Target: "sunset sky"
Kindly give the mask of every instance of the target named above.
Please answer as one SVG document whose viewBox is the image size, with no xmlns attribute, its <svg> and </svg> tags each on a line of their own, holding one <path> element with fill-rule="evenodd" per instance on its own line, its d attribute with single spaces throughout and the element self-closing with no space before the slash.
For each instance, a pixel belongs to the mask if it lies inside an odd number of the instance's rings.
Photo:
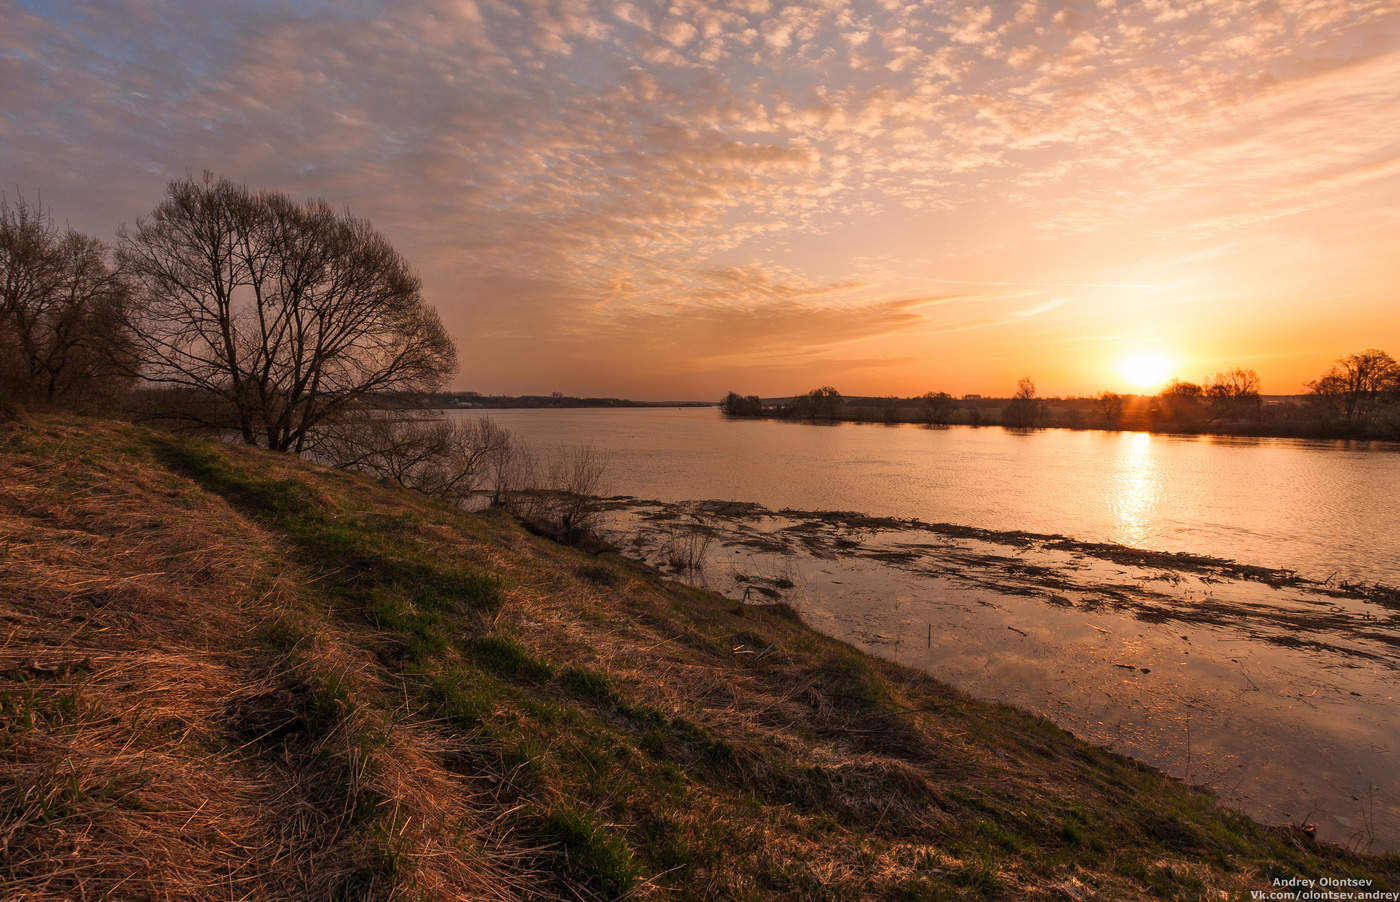
<svg viewBox="0 0 1400 902">
<path fill-rule="evenodd" d="M 166 180 L 201 171 L 333 202 L 367 216 L 412 260 L 460 348 L 461 368 L 453 387 L 487 392 L 601 394 L 641 398 L 715 398 L 730 389 L 776 396 L 831 382 L 847 394 L 1010 393 L 1018 376 L 1032 375 L 1044 395 L 1132 390 L 1155 371 L 1196 381 L 1234 364 L 1258 370 L 1268 393 L 1296 392 L 1338 355 L 1376 345 L 1400 355 L 1400 6 L 1393 0 L 1137 0 L 971 4 L 825 0 L 472 2 L 305 3 L 126 0 L 72 4 L 0 0 L 0 189 L 37 193 L 58 218 L 104 239 L 154 206 Z"/>
</svg>

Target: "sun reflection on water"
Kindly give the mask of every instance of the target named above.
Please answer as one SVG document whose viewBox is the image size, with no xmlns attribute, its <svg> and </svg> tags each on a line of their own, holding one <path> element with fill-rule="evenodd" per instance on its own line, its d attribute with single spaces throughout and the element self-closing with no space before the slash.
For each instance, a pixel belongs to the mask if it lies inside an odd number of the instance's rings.
<svg viewBox="0 0 1400 902">
<path fill-rule="evenodd" d="M 1161 487 L 1161 475 L 1158 468 L 1150 435 L 1146 433 L 1128 433 L 1120 436 L 1119 450 L 1115 460 L 1116 468 L 1108 482 L 1108 501 L 1116 522 L 1116 540 L 1125 544 L 1136 546 L 1143 544 L 1153 533 Z"/>
</svg>

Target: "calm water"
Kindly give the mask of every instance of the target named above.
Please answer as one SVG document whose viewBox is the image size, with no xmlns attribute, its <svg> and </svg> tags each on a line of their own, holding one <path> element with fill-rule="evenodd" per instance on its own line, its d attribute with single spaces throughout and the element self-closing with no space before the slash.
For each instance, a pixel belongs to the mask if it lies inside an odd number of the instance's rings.
<svg viewBox="0 0 1400 902">
<path fill-rule="evenodd" d="M 1117 542 L 1155 550 L 1192 552 L 1299 571 L 1307 576 L 1400 583 L 1400 446 L 1276 439 L 1158 436 L 1149 434 L 1054 430 L 1020 434 L 997 428 L 838 425 L 830 426 L 723 419 L 716 409 L 504 410 L 485 413 L 538 448 L 562 444 L 593 444 L 611 455 L 609 492 L 659 500 L 716 499 L 754 501 L 773 508 L 840 509 L 989 528 L 1065 534 L 1081 540 Z"/>
<path fill-rule="evenodd" d="M 918 668 L 967 692 L 1027 707 L 1090 740 L 1212 788 L 1222 799 L 1269 823 L 1317 823 L 1321 838 L 1371 850 L 1400 850 L 1400 706 L 1400 650 L 1389 641 L 1396 614 L 1385 606 L 1238 579 L 1174 573 L 1065 553 L 989 547 L 898 530 L 831 533 L 849 543 L 841 553 L 762 549 L 722 534 L 691 579 L 739 598 L 751 584 L 785 586 L 782 596 L 810 625 L 864 649 Z M 1158 550 L 1192 552 L 1338 579 L 1400 584 L 1400 523 L 1393 500 L 1400 483 L 1400 448 L 1272 439 L 1232 439 L 1053 430 L 1027 434 L 963 427 L 939 429 L 725 420 L 713 409 L 491 411 L 492 417 L 538 449 L 590 443 L 611 455 L 609 492 L 662 502 L 713 499 L 757 502 L 771 509 L 838 509 L 1003 530 L 1055 533 Z M 664 504 L 642 503 L 611 515 L 614 541 L 663 567 L 668 523 L 644 517 Z M 1004 585 L 1008 554 L 1054 576 L 1058 603 Z M 784 518 L 727 522 L 711 516 L 710 526 L 778 535 Z M 861 554 L 913 542 L 916 561 Z"/>
</svg>

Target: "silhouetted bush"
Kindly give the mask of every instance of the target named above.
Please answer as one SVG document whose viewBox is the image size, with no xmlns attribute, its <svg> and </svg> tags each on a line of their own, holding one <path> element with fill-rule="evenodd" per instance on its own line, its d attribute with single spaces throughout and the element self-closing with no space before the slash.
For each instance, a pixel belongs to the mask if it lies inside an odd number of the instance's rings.
<svg viewBox="0 0 1400 902">
<path fill-rule="evenodd" d="M 1322 425 L 1329 430 L 1360 437 L 1400 435 L 1400 365 L 1387 353 L 1374 348 L 1339 359 L 1320 379 L 1309 384 L 1313 410 Z"/>
<path fill-rule="evenodd" d="M 761 400 L 757 395 L 741 396 L 734 392 L 729 392 L 720 404 L 721 411 L 724 415 L 732 417 L 754 417 L 761 416 L 766 412 Z"/>
<path fill-rule="evenodd" d="M 0 197 L 0 385 L 17 397 L 72 403 L 90 402 L 118 394 L 127 386 L 132 368 L 132 342 L 125 324 L 131 301 L 126 286 L 110 264 L 107 248 L 98 240 L 69 229 L 59 229 L 49 213 L 25 201 Z"/>
<path fill-rule="evenodd" d="M 1015 428 L 1032 428 L 1041 426 L 1044 414 L 1044 406 L 1036 396 L 1036 386 L 1028 376 L 1019 380 L 1016 393 L 1003 412 L 1003 424 Z"/>
<path fill-rule="evenodd" d="M 953 412 L 957 409 L 957 405 L 952 396 L 945 392 L 934 392 L 930 391 L 923 395 L 920 400 L 925 420 L 928 425 L 948 425 Z"/>
</svg>

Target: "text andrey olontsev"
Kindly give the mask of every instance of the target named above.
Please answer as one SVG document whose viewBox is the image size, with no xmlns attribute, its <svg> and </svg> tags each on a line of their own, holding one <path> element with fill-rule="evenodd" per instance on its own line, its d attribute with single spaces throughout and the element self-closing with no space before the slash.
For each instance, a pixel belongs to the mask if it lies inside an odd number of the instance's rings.
<svg viewBox="0 0 1400 902">
<path fill-rule="evenodd" d="M 1324 877 L 1316 879 L 1294 877 L 1290 878 L 1275 878 L 1270 882 L 1274 889 L 1250 891 L 1253 900 L 1384 900 L 1388 902 L 1400 902 L 1400 892 L 1370 889 L 1372 881 L 1366 878 L 1340 878 Z"/>
</svg>

